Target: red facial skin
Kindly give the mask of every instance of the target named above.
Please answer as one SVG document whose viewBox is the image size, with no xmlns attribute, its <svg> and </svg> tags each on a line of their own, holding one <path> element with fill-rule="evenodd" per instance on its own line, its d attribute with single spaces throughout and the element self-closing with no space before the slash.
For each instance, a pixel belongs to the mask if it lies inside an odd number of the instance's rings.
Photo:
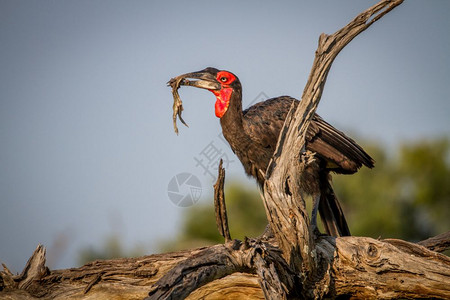
<svg viewBox="0 0 450 300">
<path fill-rule="evenodd" d="M 217 81 L 221 83 L 221 90 L 209 90 L 216 96 L 215 111 L 215 115 L 219 118 L 223 117 L 227 110 L 229 105 L 231 96 L 233 89 L 229 85 L 235 81 L 236 77 L 232 74 L 228 72 L 224 71 L 219 71 L 216 77 Z"/>
</svg>

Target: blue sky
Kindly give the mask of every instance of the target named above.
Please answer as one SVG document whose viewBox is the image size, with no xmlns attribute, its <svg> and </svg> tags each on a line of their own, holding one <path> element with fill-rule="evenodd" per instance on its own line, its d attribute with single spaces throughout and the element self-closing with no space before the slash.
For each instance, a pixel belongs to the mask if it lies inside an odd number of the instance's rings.
<svg viewBox="0 0 450 300">
<path fill-rule="evenodd" d="M 219 137 L 220 127 L 214 112 L 214 96 L 203 90 L 183 88 L 180 92 L 185 107 L 184 116 L 191 128 L 180 127 L 179 137 L 174 134 L 171 121 L 172 97 L 166 82 L 173 76 L 211 66 L 229 70 L 238 75 L 243 85 L 244 104 L 250 103 L 262 93 L 270 97 L 282 95 L 300 96 L 310 70 L 319 34 L 334 32 L 375 1 L 190 1 L 18 1 L 2 0 L 0 4 L 0 226 L 0 261 L 19 272 L 38 243 L 48 246 L 50 268 L 75 267 L 77 250 L 86 246 L 98 247 L 109 233 L 119 233 L 126 245 L 142 244 L 151 254 L 160 241 L 175 238 L 183 209 L 171 203 L 167 194 L 167 186 L 172 177 L 182 172 L 192 173 L 200 179 L 206 202 L 212 191 L 211 179 L 194 161 L 211 142 L 230 159 L 227 176 L 254 185 L 244 175 L 240 164 Z M 450 136 L 450 66 L 449 1 L 411 1 L 404 3 L 350 43 L 339 55 L 332 67 L 318 111 L 326 120 L 360 140 L 369 140 L 391 149 L 401 142 L 432 137 Z M 55 253 L 54 243 L 67 237 L 63 253 Z"/>
</svg>

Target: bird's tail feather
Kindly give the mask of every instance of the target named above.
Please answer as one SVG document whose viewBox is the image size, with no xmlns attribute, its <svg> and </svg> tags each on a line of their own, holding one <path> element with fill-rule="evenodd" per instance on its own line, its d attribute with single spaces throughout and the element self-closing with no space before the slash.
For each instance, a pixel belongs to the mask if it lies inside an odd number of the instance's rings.
<svg viewBox="0 0 450 300">
<path fill-rule="evenodd" d="M 323 224 L 328 235 L 336 237 L 346 236 L 350 236 L 351 234 L 346 221 L 343 211 L 337 198 L 328 179 L 324 179 L 321 183 L 323 184 L 321 191 L 321 198 L 319 204 L 319 213 Z"/>
</svg>

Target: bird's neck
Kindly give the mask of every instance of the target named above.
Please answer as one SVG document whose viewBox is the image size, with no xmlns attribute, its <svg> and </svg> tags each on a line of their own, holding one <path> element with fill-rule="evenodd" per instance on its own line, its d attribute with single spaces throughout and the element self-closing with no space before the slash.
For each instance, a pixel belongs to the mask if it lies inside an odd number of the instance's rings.
<svg viewBox="0 0 450 300">
<path fill-rule="evenodd" d="M 228 108 L 226 112 L 220 120 L 221 125 L 223 134 L 227 141 L 229 142 L 232 149 L 236 149 L 238 145 L 242 147 L 242 143 L 246 143 L 249 139 L 244 129 L 244 121 L 242 109 L 242 93 L 239 89 L 238 91 L 233 91 L 230 99 L 230 103 Z"/>
</svg>

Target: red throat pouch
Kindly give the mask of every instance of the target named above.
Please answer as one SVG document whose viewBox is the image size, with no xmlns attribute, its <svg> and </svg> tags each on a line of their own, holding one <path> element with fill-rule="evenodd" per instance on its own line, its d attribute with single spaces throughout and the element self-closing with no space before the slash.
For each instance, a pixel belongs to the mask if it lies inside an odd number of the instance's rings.
<svg viewBox="0 0 450 300">
<path fill-rule="evenodd" d="M 215 110 L 215 115 L 219 118 L 223 117 L 223 116 L 226 112 L 229 106 L 231 96 L 232 92 L 232 88 L 222 88 L 221 90 L 217 91 L 210 91 L 212 92 L 216 95 Z"/>
</svg>

